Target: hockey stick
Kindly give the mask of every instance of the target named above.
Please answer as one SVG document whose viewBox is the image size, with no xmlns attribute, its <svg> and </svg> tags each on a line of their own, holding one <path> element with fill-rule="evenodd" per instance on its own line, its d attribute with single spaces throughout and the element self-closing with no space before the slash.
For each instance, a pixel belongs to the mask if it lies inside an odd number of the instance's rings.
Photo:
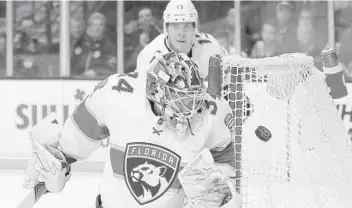
<svg viewBox="0 0 352 208">
<path fill-rule="evenodd" d="M 34 206 L 35 204 L 40 198 L 41 197 L 48 192 L 45 186 L 45 183 L 43 182 L 39 182 L 25 197 L 20 203 L 17 207 L 18 208 L 30 208 Z"/>
</svg>

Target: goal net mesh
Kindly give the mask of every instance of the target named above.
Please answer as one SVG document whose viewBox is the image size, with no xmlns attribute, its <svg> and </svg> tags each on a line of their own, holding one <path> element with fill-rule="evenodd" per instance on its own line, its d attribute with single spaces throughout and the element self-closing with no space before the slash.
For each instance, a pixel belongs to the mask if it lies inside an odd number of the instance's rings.
<svg viewBox="0 0 352 208">
<path fill-rule="evenodd" d="M 237 58 L 229 56 L 221 56 L 222 82 L 222 96 L 227 99 L 233 111 L 235 127 L 234 132 L 236 167 L 236 188 L 243 197 L 244 207 L 272 208 L 279 207 L 307 207 L 312 208 L 341 207 L 352 207 L 351 160 L 350 140 L 347 136 L 343 122 L 329 93 L 324 74 L 315 67 L 312 58 L 303 54 L 285 54 L 280 56 L 257 59 Z M 256 135 L 256 131 L 262 134 Z"/>
</svg>

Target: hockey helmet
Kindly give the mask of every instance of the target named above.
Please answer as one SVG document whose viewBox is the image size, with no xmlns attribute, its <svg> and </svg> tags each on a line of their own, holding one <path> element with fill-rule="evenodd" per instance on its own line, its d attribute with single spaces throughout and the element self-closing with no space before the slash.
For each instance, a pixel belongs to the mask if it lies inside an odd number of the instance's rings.
<svg viewBox="0 0 352 208">
<path fill-rule="evenodd" d="M 164 23 L 163 27 L 165 33 L 166 31 L 166 24 L 169 23 L 194 22 L 195 24 L 196 31 L 198 28 L 198 13 L 194 5 L 191 1 L 192 0 L 172 0 L 167 4 L 166 8 L 163 13 L 163 19 Z"/>
<path fill-rule="evenodd" d="M 205 98 L 206 90 L 203 80 L 198 70 L 198 66 L 185 54 L 181 53 L 171 52 L 167 54 L 159 57 L 155 67 L 148 72 L 147 77 L 147 83 L 146 90 L 148 99 L 163 107 L 164 110 L 167 110 L 173 114 L 169 116 L 185 117 L 189 118 L 196 114 L 196 112 L 202 107 Z"/>
</svg>

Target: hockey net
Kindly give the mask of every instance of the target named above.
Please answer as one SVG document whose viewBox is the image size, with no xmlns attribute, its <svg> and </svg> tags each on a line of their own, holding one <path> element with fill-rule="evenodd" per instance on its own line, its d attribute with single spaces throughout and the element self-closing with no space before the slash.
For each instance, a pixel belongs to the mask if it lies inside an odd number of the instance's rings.
<svg viewBox="0 0 352 208">
<path fill-rule="evenodd" d="M 312 208 L 341 207 L 352 207 L 351 160 L 350 140 L 347 135 L 341 118 L 326 86 L 324 74 L 314 67 L 313 59 L 303 54 L 285 54 L 280 56 L 260 59 L 250 59 L 238 57 L 226 56 L 218 57 L 221 69 L 221 96 L 227 100 L 233 111 L 234 123 L 235 123 L 234 134 L 236 166 L 236 188 L 243 197 L 244 207 L 272 208 L 281 207 L 288 208 L 307 207 Z"/>
</svg>

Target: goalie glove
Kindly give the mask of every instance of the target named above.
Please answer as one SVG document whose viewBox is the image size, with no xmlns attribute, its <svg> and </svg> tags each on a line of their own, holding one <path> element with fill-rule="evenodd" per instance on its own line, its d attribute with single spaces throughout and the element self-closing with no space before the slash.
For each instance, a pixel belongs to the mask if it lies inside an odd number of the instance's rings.
<svg viewBox="0 0 352 208">
<path fill-rule="evenodd" d="M 39 182 L 44 182 L 46 189 L 50 192 L 60 192 L 64 187 L 66 182 L 70 176 L 70 169 L 68 164 L 62 152 L 54 147 L 47 144 L 43 145 L 39 144 L 33 136 L 31 136 L 32 145 L 33 151 L 31 161 L 28 168 L 29 171 L 27 172 L 24 186 L 27 188 L 33 188 Z"/>
<path fill-rule="evenodd" d="M 204 149 L 196 158 L 193 162 L 189 164 L 180 172 L 178 176 L 181 183 L 186 196 L 184 203 L 183 208 L 225 208 L 229 207 L 234 208 L 240 208 L 242 203 L 241 198 L 237 192 L 236 193 L 234 182 L 219 169 L 215 164 L 212 155 L 208 149 Z"/>
<path fill-rule="evenodd" d="M 32 148 L 32 154 L 29 160 L 25 178 L 23 186 L 29 189 L 33 188 L 40 182 L 44 182 L 47 190 L 50 192 L 58 192 L 62 190 L 66 182 L 70 176 L 70 167 L 66 161 L 64 154 L 60 150 L 56 148 L 58 141 L 59 137 L 58 128 L 56 128 L 57 124 L 54 123 L 54 119 L 55 115 L 50 115 L 44 119 L 33 128 L 29 135 L 30 140 Z M 46 141 L 50 141 L 50 144 L 44 142 Z"/>
</svg>

